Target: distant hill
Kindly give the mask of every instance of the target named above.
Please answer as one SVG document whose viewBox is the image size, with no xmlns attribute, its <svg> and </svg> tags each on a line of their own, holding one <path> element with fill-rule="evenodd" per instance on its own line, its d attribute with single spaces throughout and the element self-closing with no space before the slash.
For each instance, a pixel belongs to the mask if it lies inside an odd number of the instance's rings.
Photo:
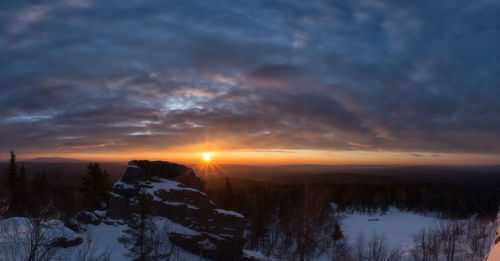
<svg viewBox="0 0 500 261">
<path fill-rule="evenodd" d="M 81 177 L 85 174 L 89 161 L 84 161 L 78 160 L 73 162 L 67 161 L 72 159 L 64 159 L 58 158 L 62 161 L 43 161 L 46 159 L 40 159 L 25 161 L 17 161 L 18 167 L 22 165 L 26 168 L 26 176 L 30 179 L 38 172 L 46 171 L 45 172 L 51 183 L 57 185 L 64 184 L 73 185 L 77 184 L 81 181 Z M 108 171 L 110 180 L 114 184 L 124 172 L 127 166 L 127 162 L 101 162 L 102 167 Z M 0 162 L 0 176 L 5 174 L 9 162 Z"/>
<path fill-rule="evenodd" d="M 406 183 L 410 184 L 421 183 L 431 183 L 465 185 L 477 185 L 495 189 L 500 188 L 500 166 L 415 166 L 393 165 L 297 165 L 263 166 L 228 165 L 222 164 L 217 166 L 214 170 L 209 170 L 207 175 L 203 175 L 203 169 L 198 166 L 192 166 L 199 175 L 205 179 L 218 179 L 227 177 L 265 182 L 280 183 L 363 183 L 367 184 L 384 183 Z"/>
<path fill-rule="evenodd" d="M 83 163 L 88 162 L 88 161 L 76 159 L 59 157 L 37 157 L 39 158 L 31 159 L 24 162 L 43 163 Z"/>
</svg>

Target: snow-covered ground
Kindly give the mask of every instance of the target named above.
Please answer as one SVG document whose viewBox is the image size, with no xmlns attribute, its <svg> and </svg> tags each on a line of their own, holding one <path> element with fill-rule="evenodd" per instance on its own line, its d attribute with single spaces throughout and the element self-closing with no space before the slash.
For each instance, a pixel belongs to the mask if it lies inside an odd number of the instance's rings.
<svg viewBox="0 0 500 261">
<path fill-rule="evenodd" d="M 123 231 L 128 227 L 125 225 L 109 225 L 102 223 L 96 226 L 92 225 L 87 226 L 88 232 L 93 235 L 96 239 L 98 243 L 97 244 L 101 247 L 101 251 L 107 249 L 111 251 L 110 260 L 131 260 L 124 255 L 128 252 L 126 247 L 117 240 L 124 235 Z M 162 218 L 162 221 L 168 222 L 169 229 L 173 232 L 177 232 L 187 234 L 196 234 L 196 232 L 170 221 L 167 219 Z M 199 257 L 191 253 L 179 248 L 178 256 L 176 260 L 180 261 L 199 260 Z M 205 261 L 210 261 L 207 259 L 201 259 Z"/>
<path fill-rule="evenodd" d="M 57 220 L 52 220 L 44 222 L 44 234 L 48 235 L 45 240 L 49 242 L 54 238 L 62 236 L 71 239 L 79 237 L 85 240 L 91 239 L 91 244 L 95 251 L 95 257 L 105 252 L 110 253 L 110 260 L 123 261 L 131 260 L 124 255 L 128 252 L 126 247 L 118 241 L 123 235 L 128 226 L 119 224 L 113 225 L 102 223 L 98 225 L 87 225 L 87 232 L 80 234 L 76 233 L 65 227 L 61 221 Z M 10 256 L 18 256 L 20 260 L 26 260 L 19 253 L 25 253 L 26 231 L 28 231 L 29 221 L 25 218 L 14 217 L 7 219 L 0 219 L 0 251 L 10 248 L 18 253 Z M 81 245 L 60 250 L 54 258 L 58 260 L 77 260 L 78 253 L 85 245 L 85 241 Z M 156 218 L 161 220 L 154 221 L 168 226 L 169 231 L 186 234 L 197 234 L 197 232 L 173 222 L 165 218 Z M 172 260 L 178 261 L 201 260 L 198 256 L 179 248 L 177 254 Z M 203 257 L 202 261 L 210 261 Z"/>
<path fill-rule="evenodd" d="M 422 229 L 426 229 L 438 223 L 440 219 L 431 215 L 425 216 L 421 214 L 399 210 L 396 208 L 392 208 L 384 214 L 378 213 L 369 214 L 356 212 L 344 214 L 341 223 L 342 229 L 345 235 L 352 243 L 361 233 L 366 238 L 370 238 L 374 234 L 383 235 L 388 246 L 392 248 L 399 248 L 407 253 L 414 246 L 413 239 L 413 235 Z M 487 260 L 490 261 L 500 261 L 500 242 L 491 248 L 492 249 Z M 500 219 L 493 225 L 497 227 L 497 237 L 500 237 Z"/>
<path fill-rule="evenodd" d="M 352 242 L 362 233 L 365 238 L 370 238 L 375 233 L 379 235 L 384 235 L 387 245 L 392 248 L 399 247 L 403 250 L 413 247 L 413 241 L 412 236 L 419 231 L 423 229 L 431 226 L 439 221 L 438 218 L 430 216 L 425 216 L 411 212 L 401 211 L 396 208 L 392 208 L 384 214 L 379 213 L 369 214 L 356 212 L 349 214 L 343 214 L 345 215 L 341 222 L 341 226 L 344 233 L 349 239 Z"/>
<path fill-rule="evenodd" d="M 399 247 L 403 250 L 409 250 L 413 245 L 412 236 L 422 229 L 430 227 L 439 221 L 439 218 L 403 211 L 393 208 L 383 215 L 381 213 L 369 214 L 356 212 L 350 213 L 345 213 L 341 222 L 344 233 L 352 242 L 362 233 L 365 237 L 370 238 L 374 233 L 379 234 L 383 234 L 389 247 Z M 83 238 L 91 238 L 95 243 L 97 253 L 101 253 L 104 251 L 110 251 L 111 255 L 109 260 L 130 260 L 125 255 L 127 251 L 126 247 L 117 240 L 124 235 L 123 231 L 128 227 L 125 225 L 111 225 L 102 223 L 99 225 L 87 225 L 87 233 L 81 234 L 77 234 L 63 226 L 62 222 L 56 219 L 46 222 L 46 228 L 53 230 L 53 234 L 59 236 L 63 235 L 68 238 L 82 237 Z M 17 234 L 23 239 L 26 229 L 24 224 L 28 221 L 23 218 L 12 218 L 8 219 L 0 220 L 0 247 L 9 237 Z M 187 234 L 194 234 L 198 233 L 166 219 L 162 218 L 159 222 L 168 223 L 169 231 Z M 199 257 L 189 252 L 179 249 L 177 260 L 199 260 Z M 249 250 L 245 250 L 245 256 L 257 258 L 259 260 L 277 260 L 279 259 L 267 257 L 256 251 Z M 73 261 L 78 252 L 78 247 L 67 248 L 60 254 L 64 256 Z M 500 260 L 500 242 L 492 248 L 488 261 L 495 260 Z M 329 260 L 330 258 L 325 255 L 318 260 Z"/>
</svg>

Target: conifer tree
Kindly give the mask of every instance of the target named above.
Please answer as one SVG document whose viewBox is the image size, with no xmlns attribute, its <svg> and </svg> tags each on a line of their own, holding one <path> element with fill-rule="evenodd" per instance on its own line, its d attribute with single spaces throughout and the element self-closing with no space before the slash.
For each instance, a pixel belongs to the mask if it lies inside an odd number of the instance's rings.
<svg viewBox="0 0 500 261">
<path fill-rule="evenodd" d="M 126 246 L 130 246 L 127 256 L 133 258 L 133 260 L 144 261 L 152 259 L 149 256 L 152 251 L 151 241 L 150 237 L 154 230 L 154 224 L 151 218 L 152 207 L 151 206 L 152 200 L 145 195 L 141 195 L 138 206 L 138 213 L 134 213 L 127 222 L 129 228 L 124 231 L 126 235 L 120 238 L 119 241 Z"/>
<path fill-rule="evenodd" d="M 24 165 L 21 165 L 21 166 L 18 179 L 18 187 L 17 191 L 15 195 L 18 206 L 17 207 L 18 213 L 16 214 L 26 214 L 26 213 L 28 209 L 27 205 L 28 201 L 28 192 L 26 175 Z"/>
<path fill-rule="evenodd" d="M 20 181 L 17 172 L 16 156 L 13 150 L 10 153 L 10 158 L 8 170 L 8 177 L 7 184 L 9 193 L 8 198 L 8 211 L 10 214 L 15 216 L 21 214 L 22 210 L 22 203 L 19 196 L 20 185 Z"/>
<path fill-rule="evenodd" d="M 7 180 L 9 192 L 10 192 L 12 196 L 17 190 L 18 188 L 17 166 L 16 161 L 16 156 L 13 150 L 10 153 L 10 158 L 8 170 L 8 180 Z"/>
<path fill-rule="evenodd" d="M 136 211 L 127 221 L 128 227 L 129 228 L 124 231 L 125 235 L 119 238 L 119 242 L 123 244 L 127 247 L 129 252 L 125 255 L 137 261 L 169 261 L 175 252 L 175 247 L 168 238 L 170 230 L 168 222 L 153 219 L 153 200 L 151 196 L 146 194 L 142 194 L 139 199 Z"/>
<path fill-rule="evenodd" d="M 82 203 L 85 208 L 89 210 L 93 210 L 102 209 L 107 206 L 110 196 L 111 185 L 108 180 L 108 172 L 101 167 L 100 163 L 89 163 L 87 167 L 87 173 L 82 178 L 82 183 L 80 187 L 80 191 L 82 194 Z"/>
<path fill-rule="evenodd" d="M 224 190 L 222 194 L 221 204 L 220 207 L 224 209 L 232 210 L 236 210 L 236 200 L 234 191 L 230 182 L 229 178 L 226 178 L 226 182 Z"/>
<path fill-rule="evenodd" d="M 49 184 L 46 176 L 45 171 L 41 172 L 43 173 L 37 172 L 32 182 L 30 187 L 31 209 L 31 214 L 37 215 L 40 213 L 41 209 L 47 206 L 50 200 L 49 189 Z"/>
</svg>

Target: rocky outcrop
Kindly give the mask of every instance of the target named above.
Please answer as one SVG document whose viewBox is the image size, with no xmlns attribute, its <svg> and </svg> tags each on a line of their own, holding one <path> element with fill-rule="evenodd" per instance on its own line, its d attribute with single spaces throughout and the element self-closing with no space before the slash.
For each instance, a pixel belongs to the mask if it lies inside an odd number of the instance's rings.
<svg viewBox="0 0 500 261">
<path fill-rule="evenodd" d="M 114 185 L 109 207 L 106 212 L 83 212 L 77 215 L 70 226 L 77 228 L 79 224 L 97 224 L 101 222 L 125 222 L 134 213 L 139 211 L 139 201 L 143 196 L 151 198 L 152 211 L 151 215 L 166 218 L 195 232 L 186 234 L 179 231 L 169 233 L 169 238 L 171 242 L 197 255 L 201 253 L 205 257 L 215 260 L 240 260 L 242 255 L 243 235 L 247 225 L 243 216 L 236 212 L 218 209 L 213 202 L 209 200 L 206 194 L 200 191 L 203 186 L 202 182 L 189 167 L 173 163 L 157 161 L 153 162 L 145 161 L 131 161 L 121 179 Z"/>
<path fill-rule="evenodd" d="M 189 187 L 199 190 L 203 188 L 201 179 L 197 177 L 193 169 L 183 165 L 168 162 L 160 161 L 135 160 L 130 162 L 127 169 L 120 181 L 127 184 L 133 184 L 137 182 L 146 181 L 152 178 L 164 178 L 166 179 L 180 182 Z"/>
</svg>

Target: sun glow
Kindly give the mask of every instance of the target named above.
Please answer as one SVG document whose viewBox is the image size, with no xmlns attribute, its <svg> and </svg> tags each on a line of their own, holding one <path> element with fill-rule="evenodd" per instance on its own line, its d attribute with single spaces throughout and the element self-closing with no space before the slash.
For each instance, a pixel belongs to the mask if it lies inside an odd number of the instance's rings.
<svg viewBox="0 0 500 261">
<path fill-rule="evenodd" d="M 203 160 L 206 162 L 209 162 L 211 159 L 211 155 L 213 154 L 209 153 L 203 153 L 202 156 L 203 156 Z"/>
</svg>

